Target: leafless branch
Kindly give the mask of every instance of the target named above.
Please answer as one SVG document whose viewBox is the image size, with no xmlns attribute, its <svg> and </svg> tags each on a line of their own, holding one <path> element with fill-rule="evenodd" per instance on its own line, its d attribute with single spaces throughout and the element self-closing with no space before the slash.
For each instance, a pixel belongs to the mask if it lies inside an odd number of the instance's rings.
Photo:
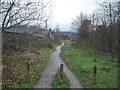
<svg viewBox="0 0 120 90">
<path fill-rule="evenodd" d="M 29 2 L 21 3 L 20 0 L 5 0 L 7 1 L 2 1 L 2 3 L 0 3 L 2 10 L 0 12 L 0 16 L 5 17 L 0 21 L 2 24 L 2 30 L 4 31 L 5 28 L 15 26 L 22 23 L 28 23 L 32 22 L 33 24 L 33 21 L 37 23 L 39 22 L 40 23 L 46 19 L 44 18 L 50 18 L 50 14 L 49 17 L 46 15 L 46 10 L 45 10 L 47 7 L 51 2 L 51 1 L 44 5 L 45 4 L 41 1 L 43 0 L 39 0 L 34 2 Z"/>
</svg>

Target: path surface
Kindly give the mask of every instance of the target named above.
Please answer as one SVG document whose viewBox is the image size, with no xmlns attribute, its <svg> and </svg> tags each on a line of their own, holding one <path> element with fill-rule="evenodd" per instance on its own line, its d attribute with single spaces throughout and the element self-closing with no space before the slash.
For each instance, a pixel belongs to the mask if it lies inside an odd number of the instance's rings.
<svg viewBox="0 0 120 90">
<path fill-rule="evenodd" d="M 57 72 L 57 70 L 58 70 L 61 63 L 64 64 L 64 71 L 70 83 L 70 88 L 82 88 L 82 87 L 79 83 L 79 82 L 76 78 L 74 74 L 72 73 L 61 59 L 60 57 L 61 47 L 65 44 L 63 43 L 62 45 L 57 47 L 55 52 L 52 53 L 50 57 L 46 67 L 44 71 L 42 76 L 37 84 L 34 88 L 52 88 L 51 83 L 52 80 L 54 76 Z"/>
</svg>

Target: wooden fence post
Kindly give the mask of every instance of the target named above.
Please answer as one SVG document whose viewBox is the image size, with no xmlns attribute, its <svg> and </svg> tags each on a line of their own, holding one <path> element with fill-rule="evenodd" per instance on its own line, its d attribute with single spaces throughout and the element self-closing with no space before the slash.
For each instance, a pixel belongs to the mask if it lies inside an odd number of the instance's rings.
<svg viewBox="0 0 120 90">
<path fill-rule="evenodd" d="M 28 59 L 27 62 L 27 77 L 29 81 L 29 77 L 30 69 L 30 59 Z"/>
<path fill-rule="evenodd" d="M 93 70 L 93 84 L 96 85 L 96 79 L 97 71 L 97 67 L 98 66 L 94 65 Z"/>
<path fill-rule="evenodd" d="M 60 64 L 60 77 L 61 83 L 60 81 L 61 85 L 63 81 L 63 64 Z"/>
</svg>

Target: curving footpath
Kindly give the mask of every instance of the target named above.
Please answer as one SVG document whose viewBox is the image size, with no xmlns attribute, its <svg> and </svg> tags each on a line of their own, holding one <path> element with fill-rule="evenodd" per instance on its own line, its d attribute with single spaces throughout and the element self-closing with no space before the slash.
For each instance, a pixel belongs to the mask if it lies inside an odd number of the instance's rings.
<svg viewBox="0 0 120 90">
<path fill-rule="evenodd" d="M 61 49 L 61 48 L 64 44 L 63 42 L 63 44 L 57 47 L 55 52 L 53 52 L 50 56 L 49 60 L 45 69 L 42 76 L 39 81 L 34 88 L 52 88 L 51 83 L 51 82 L 54 77 L 54 76 L 57 72 L 61 63 L 64 64 L 64 72 L 68 79 L 70 83 L 70 88 L 83 88 L 80 84 L 76 77 L 75 76 L 68 68 L 65 63 L 64 63 L 60 57 Z"/>
</svg>

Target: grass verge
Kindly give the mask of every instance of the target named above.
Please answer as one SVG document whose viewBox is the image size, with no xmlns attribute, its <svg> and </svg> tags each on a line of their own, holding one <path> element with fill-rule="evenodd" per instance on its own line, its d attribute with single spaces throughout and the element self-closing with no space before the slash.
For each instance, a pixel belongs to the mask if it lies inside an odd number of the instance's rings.
<svg viewBox="0 0 120 90">
<path fill-rule="evenodd" d="M 8 62 L 4 62 L 3 75 L 4 75 L 3 78 L 3 88 L 30 88 L 34 86 L 37 82 L 41 76 L 47 61 L 50 54 L 53 50 L 48 48 L 41 48 L 40 50 L 36 51 L 38 53 L 30 53 L 30 52 L 28 53 L 26 52 L 17 54 L 17 53 L 12 56 L 6 57 L 5 58 L 10 61 Z M 27 60 L 29 60 L 29 68 L 27 62 L 28 64 Z"/>
<path fill-rule="evenodd" d="M 61 74 L 63 78 L 62 82 L 60 76 L 60 71 L 58 71 L 56 75 L 54 77 L 52 81 L 52 86 L 53 90 L 56 90 L 56 88 L 63 88 L 67 88 L 67 90 L 70 90 L 68 89 L 70 87 L 69 82 L 69 81 L 65 75 L 64 72 Z M 66 90 L 66 89 L 65 89 L 65 90 Z"/>
<path fill-rule="evenodd" d="M 95 58 L 94 52 L 92 50 L 88 50 L 80 48 L 75 47 L 70 44 L 66 44 L 62 47 L 62 51 L 61 56 L 65 62 L 72 71 L 76 76 L 79 80 L 83 87 L 88 88 L 117 88 L 118 86 L 118 64 L 114 62 L 111 61 L 111 57 L 108 55 L 106 55 L 100 52 L 96 52 L 96 62 L 94 58 Z M 93 81 L 93 67 L 96 63 L 97 69 L 96 83 L 94 86 Z"/>
</svg>

